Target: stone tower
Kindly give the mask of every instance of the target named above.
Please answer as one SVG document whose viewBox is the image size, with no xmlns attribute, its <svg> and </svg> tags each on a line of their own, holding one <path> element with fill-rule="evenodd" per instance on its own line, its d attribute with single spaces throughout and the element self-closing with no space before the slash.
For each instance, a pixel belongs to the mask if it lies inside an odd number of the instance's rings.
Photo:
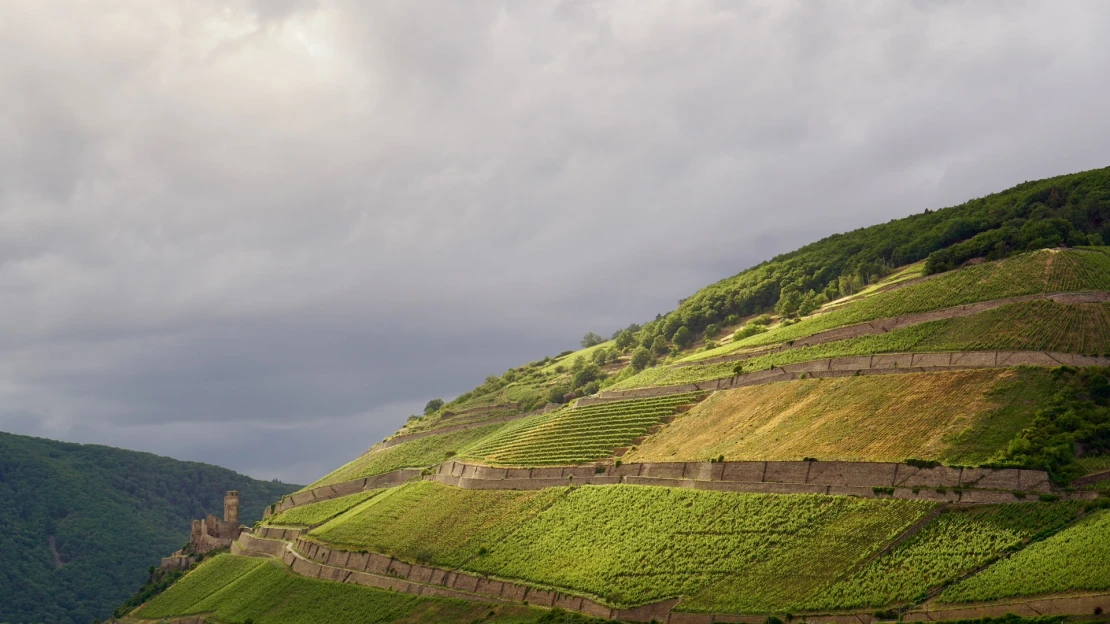
<svg viewBox="0 0 1110 624">
<path fill-rule="evenodd" d="M 232 490 L 226 492 L 224 499 L 224 522 L 238 526 L 239 496 L 238 491 Z"/>
</svg>

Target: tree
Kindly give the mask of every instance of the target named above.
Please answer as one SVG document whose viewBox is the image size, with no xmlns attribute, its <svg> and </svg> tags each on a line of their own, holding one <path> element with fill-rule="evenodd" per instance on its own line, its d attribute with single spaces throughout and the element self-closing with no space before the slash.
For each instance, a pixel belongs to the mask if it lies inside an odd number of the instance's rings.
<svg viewBox="0 0 1110 624">
<path fill-rule="evenodd" d="M 652 360 L 652 355 L 646 348 L 640 347 L 633 352 L 631 358 L 631 365 L 634 370 L 639 371 L 648 366 Z"/>
<path fill-rule="evenodd" d="M 424 415 L 430 415 L 434 413 L 443 407 L 444 403 L 443 399 L 436 399 L 429 400 L 424 409 Z"/>
<path fill-rule="evenodd" d="M 685 326 L 681 326 L 675 333 L 672 339 L 675 345 L 683 349 L 689 347 L 693 342 L 695 338 L 694 334 Z"/>
<path fill-rule="evenodd" d="M 615 345 L 617 349 L 622 350 L 626 349 L 635 344 L 635 335 L 630 331 L 626 329 L 620 331 L 615 337 Z"/>
<path fill-rule="evenodd" d="M 662 335 L 656 336 L 651 346 L 653 352 L 658 355 L 666 354 L 669 350 L 669 346 L 666 339 Z"/>
<path fill-rule="evenodd" d="M 568 388 L 566 386 L 558 385 L 550 388 L 547 398 L 550 403 L 562 404 L 566 401 L 565 397 L 568 392 Z"/>
<path fill-rule="evenodd" d="M 603 337 L 593 332 L 587 332 L 581 340 L 580 343 L 583 348 L 591 347 L 600 344 L 605 341 Z"/>
<path fill-rule="evenodd" d="M 604 364 L 608 356 L 609 350 L 602 348 L 594 351 L 591 357 L 591 361 L 596 364 Z"/>
<path fill-rule="evenodd" d="M 602 373 L 598 365 L 594 363 L 592 363 L 585 366 L 576 372 L 573 378 L 573 388 L 577 389 L 601 377 Z"/>
</svg>

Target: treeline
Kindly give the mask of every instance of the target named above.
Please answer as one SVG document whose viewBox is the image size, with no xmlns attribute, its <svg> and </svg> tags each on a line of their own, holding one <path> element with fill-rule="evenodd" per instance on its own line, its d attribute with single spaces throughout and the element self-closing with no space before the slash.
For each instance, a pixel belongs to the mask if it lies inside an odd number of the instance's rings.
<svg viewBox="0 0 1110 624">
<path fill-rule="evenodd" d="M 87 624 L 95 618 L 105 618 L 148 578 L 148 567 L 182 546 L 188 539 L 190 520 L 211 512 L 220 517 L 224 491 L 236 488 L 240 493 L 240 522 L 249 523 L 260 518 L 264 507 L 300 486 L 255 480 L 220 467 L 96 445 L 81 445 L 0 433 L 0 622 L 46 622 Z"/>
</svg>

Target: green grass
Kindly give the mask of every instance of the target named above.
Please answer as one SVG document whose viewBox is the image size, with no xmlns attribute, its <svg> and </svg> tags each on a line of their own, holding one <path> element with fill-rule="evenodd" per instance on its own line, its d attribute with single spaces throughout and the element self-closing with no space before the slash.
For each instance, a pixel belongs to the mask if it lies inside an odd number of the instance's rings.
<svg viewBox="0 0 1110 624">
<path fill-rule="evenodd" d="M 845 574 L 932 508 L 928 502 L 799 495 L 756 495 L 641 486 L 588 486 L 537 491 L 461 490 L 427 481 L 399 487 L 395 494 L 375 499 L 312 532 L 310 537 L 352 550 L 369 550 L 402 558 L 561 588 L 596 596 L 615 605 L 643 603 L 684 594 L 683 609 L 700 611 L 765 611 L 788 607 L 826 579 Z"/>
<path fill-rule="evenodd" d="M 407 467 L 423 467 L 438 464 L 451 454 L 461 453 L 476 442 L 496 431 L 505 424 L 494 424 L 443 434 L 430 436 L 404 442 L 392 447 L 365 453 L 305 488 L 309 489 L 323 485 L 342 482 L 384 473 Z"/>
<path fill-rule="evenodd" d="M 477 555 L 481 548 L 488 548 L 502 540 L 523 520 L 534 515 L 564 494 L 565 488 L 525 491 L 493 490 L 462 490 L 427 481 L 421 481 L 394 488 L 310 532 L 309 537 L 351 550 L 366 550 L 388 554 L 410 561 L 435 563 L 453 567 L 460 566 Z"/>
<path fill-rule="evenodd" d="M 384 491 L 379 489 L 349 495 L 329 500 L 312 503 L 290 509 L 280 513 L 266 520 L 266 524 L 278 526 L 316 526 L 321 524 L 357 505 L 362 503 Z"/>
<path fill-rule="evenodd" d="M 316 624 L 320 622 L 383 623 L 467 623 L 475 621 L 522 624 L 539 620 L 542 611 L 521 606 L 500 606 L 449 599 L 429 598 L 296 576 L 275 560 L 221 555 L 204 563 L 135 613 L 139 618 L 152 619 L 209 613 L 222 622 L 244 622 L 251 619 L 255 624 Z"/>
<path fill-rule="evenodd" d="M 169 589 L 143 606 L 136 614 L 146 618 L 170 617 L 176 615 L 185 615 L 201 612 L 190 609 L 213 594 L 257 568 L 264 563 L 263 559 L 225 555 L 220 555 L 208 560 L 186 575 Z"/>
<path fill-rule="evenodd" d="M 1095 250 L 1076 250 L 1060 252 L 1045 250 L 1024 254 L 1000 261 L 961 268 L 918 283 L 868 296 L 830 311 L 810 316 L 792 325 L 777 327 L 771 331 L 690 356 L 687 360 L 705 359 L 751 348 L 783 343 L 833 328 L 902 315 L 1009 297 L 1041 293 L 1098 290 L 1110 290 L 1110 255 L 1100 248 Z"/>
<path fill-rule="evenodd" d="M 985 570 L 946 590 L 939 596 L 939 601 L 949 603 L 972 602 L 1022 596 L 1030 596 L 1086 590 L 1110 590 L 1110 512 L 1104 510 L 1093 515 L 1043 541 L 1035 543 L 1010 557 L 996 563 Z"/>
<path fill-rule="evenodd" d="M 951 509 L 941 514 L 908 540 L 851 575 L 821 589 L 800 603 L 797 608 L 811 610 L 867 608 L 909 603 L 922 599 L 928 590 L 958 579 L 962 575 L 1021 545 L 1031 537 L 1058 530 L 1073 520 L 1082 509 L 1080 502 L 1062 503 L 1023 503 L 976 509 Z"/>
<path fill-rule="evenodd" d="M 615 448 L 629 445 L 636 438 L 646 434 L 651 426 L 659 424 L 663 418 L 674 413 L 676 405 L 693 402 L 703 395 L 695 393 L 663 397 L 611 402 L 573 409 L 565 409 L 515 422 L 468 449 L 464 456 L 493 464 L 536 466 L 583 463 L 611 456 Z"/>
<path fill-rule="evenodd" d="M 615 390 L 650 386 L 684 384 L 733 376 L 736 365 L 741 364 L 745 373 L 791 364 L 828 358 L 888 353 L 995 350 L 1038 350 L 1084 354 L 1110 354 L 1110 304 L 1061 304 L 1048 301 L 1032 301 L 1006 305 L 971 316 L 927 322 L 883 333 L 786 350 L 737 362 L 727 362 L 696 366 L 650 368 L 613 386 Z"/>
</svg>

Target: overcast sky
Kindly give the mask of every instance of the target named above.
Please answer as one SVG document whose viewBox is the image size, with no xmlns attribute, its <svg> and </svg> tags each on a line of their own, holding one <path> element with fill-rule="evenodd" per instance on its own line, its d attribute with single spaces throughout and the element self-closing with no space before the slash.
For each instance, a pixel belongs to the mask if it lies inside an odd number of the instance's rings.
<svg viewBox="0 0 1110 624">
<path fill-rule="evenodd" d="M 223 465 L 257 477 L 308 483 L 394 430 L 431 397 L 451 397 L 510 367 L 573 347 L 585 331 L 604 333 L 666 311 L 697 288 L 825 235 L 956 203 L 1031 179 L 1110 165 L 1110 2 L 1028 2 L 562 2 L 102 1 L 5 0 L 0 15 L 0 430 L 80 442 L 95 442 Z"/>
</svg>

